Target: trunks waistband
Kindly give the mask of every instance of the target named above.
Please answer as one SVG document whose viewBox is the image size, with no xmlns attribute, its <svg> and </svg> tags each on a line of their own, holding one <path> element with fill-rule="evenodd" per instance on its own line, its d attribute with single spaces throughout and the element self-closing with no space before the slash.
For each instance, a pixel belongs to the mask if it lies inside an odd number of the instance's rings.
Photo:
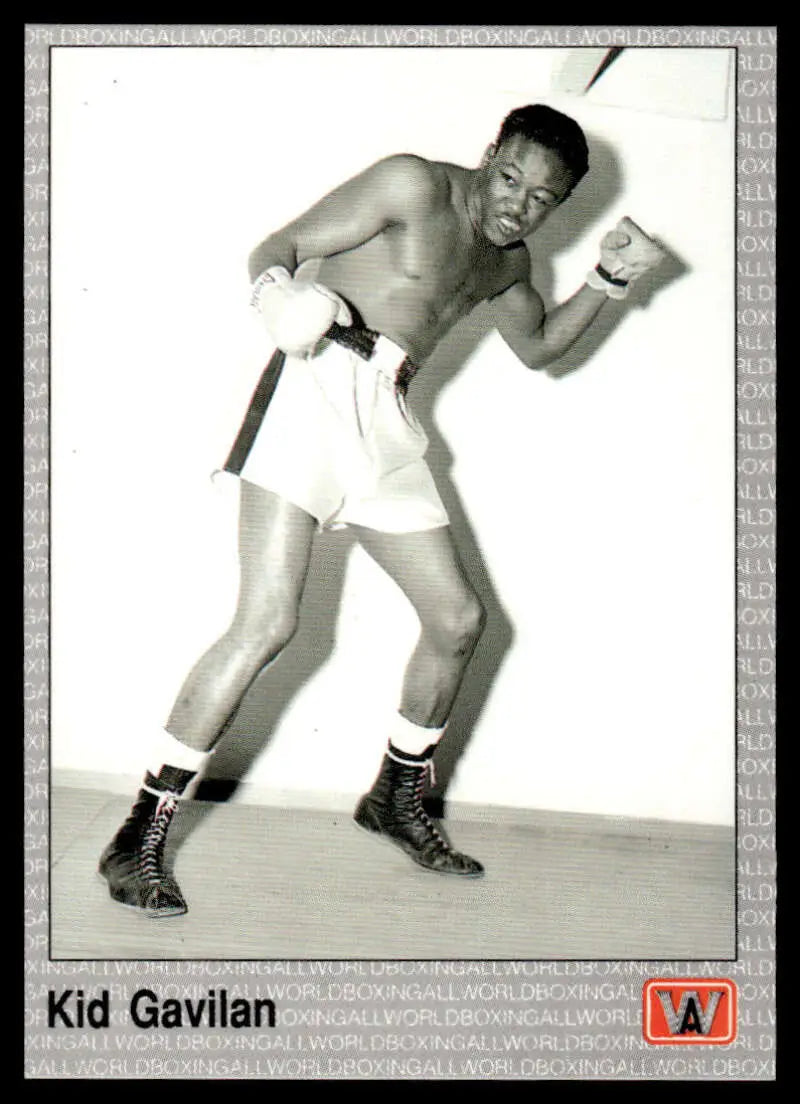
<svg viewBox="0 0 800 1104">
<path fill-rule="evenodd" d="M 326 338 L 353 352 L 367 362 L 373 357 L 377 343 L 384 335 L 361 324 L 344 327 L 334 321 L 325 334 Z M 395 388 L 404 395 L 419 368 L 406 355 L 397 368 L 395 375 Z"/>
</svg>

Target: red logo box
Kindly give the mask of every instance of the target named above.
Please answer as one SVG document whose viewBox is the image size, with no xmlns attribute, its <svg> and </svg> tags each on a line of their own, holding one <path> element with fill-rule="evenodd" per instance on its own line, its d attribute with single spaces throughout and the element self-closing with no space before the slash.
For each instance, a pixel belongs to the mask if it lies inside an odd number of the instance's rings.
<svg viewBox="0 0 800 1104">
<path fill-rule="evenodd" d="M 737 1018 L 737 995 L 735 983 L 731 979 L 701 978 L 664 978 L 647 980 L 643 990 L 643 1032 L 645 1040 L 651 1044 L 730 1044 L 736 1036 Z"/>
</svg>

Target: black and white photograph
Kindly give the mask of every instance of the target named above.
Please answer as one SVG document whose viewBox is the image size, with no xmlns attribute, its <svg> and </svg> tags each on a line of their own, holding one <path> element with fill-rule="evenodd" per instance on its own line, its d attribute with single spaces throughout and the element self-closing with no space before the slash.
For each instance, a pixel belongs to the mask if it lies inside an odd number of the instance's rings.
<svg viewBox="0 0 800 1104">
<path fill-rule="evenodd" d="M 110 48 L 56 51 L 53 60 L 53 820 L 61 856 L 53 874 L 53 950 L 68 957 L 434 957 L 727 958 L 733 950 L 733 377 L 733 179 L 731 51 L 415 51 L 303 51 Z"/>
</svg>

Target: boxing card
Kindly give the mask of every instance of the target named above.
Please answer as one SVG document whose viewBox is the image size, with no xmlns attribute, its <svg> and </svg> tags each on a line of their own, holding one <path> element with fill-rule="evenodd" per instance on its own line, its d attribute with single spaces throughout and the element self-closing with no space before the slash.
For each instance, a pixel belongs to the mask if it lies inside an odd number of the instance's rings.
<svg viewBox="0 0 800 1104">
<path fill-rule="evenodd" d="M 29 24 L 25 29 L 24 614 L 25 1075 L 28 1079 L 772 1081 L 775 1075 L 775 27 Z M 356 300 L 377 340 L 393 342 L 415 367 L 403 406 L 426 439 L 424 462 L 445 509 L 458 573 L 483 613 L 469 659 L 432 642 L 453 608 L 450 573 L 433 582 L 434 529 L 377 542 L 355 525 L 243 523 L 242 480 L 220 472 L 275 347 L 251 301 L 253 250 L 344 186 L 399 156 L 447 193 L 427 237 L 412 238 L 408 214 L 372 223 L 363 191 L 323 221 L 327 238 L 307 277 Z M 232 632 L 250 586 L 266 609 L 289 579 L 299 604 L 290 639 L 251 670 L 237 696 L 221 666 L 202 681 L 217 728 L 213 751 L 160 839 L 163 797 L 140 787 L 186 674 Z M 482 878 L 447 877 L 352 820 L 358 801 L 378 786 L 393 717 L 408 690 L 461 679 L 413 817 L 485 868 Z M 503 159 L 502 120 L 524 105 L 543 105 L 578 124 L 588 147 L 588 173 L 543 201 L 554 209 L 521 242 L 510 197 L 491 222 L 492 187 L 533 163 Z M 525 301 L 542 304 L 530 332 L 574 316 L 573 296 L 595 296 L 596 315 L 545 363 L 525 364 L 503 327 L 503 286 L 480 281 L 526 249 Z M 660 263 L 634 280 L 600 265 L 603 240 L 627 218 L 658 247 Z M 153 806 L 119 882 L 97 877 L 100 858 L 140 798 Z M 162 915 L 135 896 L 163 864 L 187 904 Z M 315 351 L 293 368 L 318 374 L 327 362 Z M 383 387 L 365 359 L 359 388 Z"/>
</svg>

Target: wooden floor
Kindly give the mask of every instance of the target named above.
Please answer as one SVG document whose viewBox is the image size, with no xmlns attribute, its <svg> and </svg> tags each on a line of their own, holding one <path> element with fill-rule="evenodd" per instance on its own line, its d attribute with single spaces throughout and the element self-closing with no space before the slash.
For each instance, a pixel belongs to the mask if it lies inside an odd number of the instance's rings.
<svg viewBox="0 0 800 1104">
<path fill-rule="evenodd" d="M 458 847 L 483 861 L 488 873 L 480 881 L 435 875 L 418 868 L 393 847 L 357 829 L 347 813 L 186 801 L 173 827 L 175 871 L 191 909 L 185 916 L 154 921 L 113 903 L 95 872 L 98 855 L 130 808 L 130 800 L 98 791 L 63 787 L 52 792 L 51 957 L 69 959 L 318 959 L 725 959 L 734 957 L 735 855 L 733 829 L 542 812 L 479 810 L 472 819 L 447 819 L 446 829 Z"/>
</svg>

